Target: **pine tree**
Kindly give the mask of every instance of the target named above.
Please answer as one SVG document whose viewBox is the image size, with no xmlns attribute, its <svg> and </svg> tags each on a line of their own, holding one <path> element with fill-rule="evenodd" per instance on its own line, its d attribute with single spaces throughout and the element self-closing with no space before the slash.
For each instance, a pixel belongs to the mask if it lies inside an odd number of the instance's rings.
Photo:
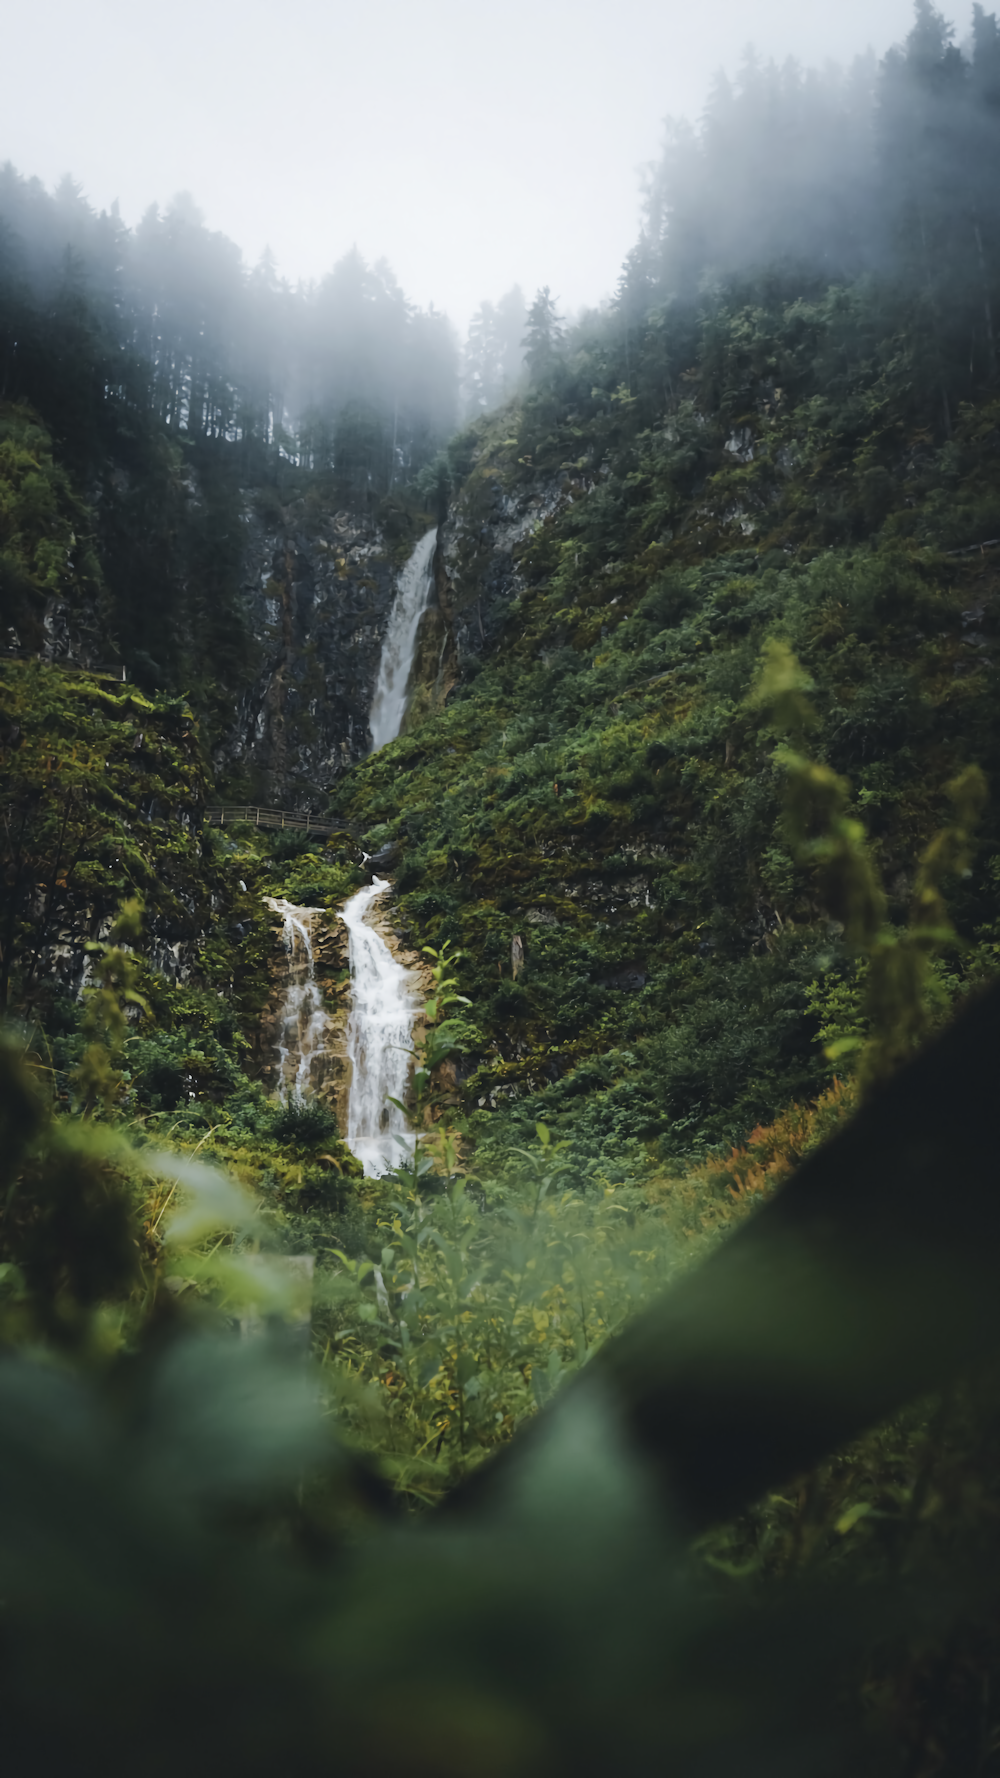
<svg viewBox="0 0 1000 1778">
<path fill-rule="evenodd" d="M 559 358 L 564 338 L 564 329 L 547 285 L 537 292 L 527 316 L 527 330 L 522 342 L 526 363 L 533 383 L 542 380 L 551 370 Z"/>
</svg>

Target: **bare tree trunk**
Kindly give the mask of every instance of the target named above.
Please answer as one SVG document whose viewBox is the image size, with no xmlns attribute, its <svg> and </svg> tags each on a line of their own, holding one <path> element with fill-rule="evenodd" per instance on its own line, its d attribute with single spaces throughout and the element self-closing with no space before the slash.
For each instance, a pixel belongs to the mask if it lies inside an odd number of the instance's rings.
<svg viewBox="0 0 1000 1778">
<path fill-rule="evenodd" d="M 987 270 L 980 226 L 978 220 L 974 221 L 973 230 L 976 242 L 983 292 L 983 299 L 990 377 L 991 381 L 995 380 L 997 375 L 997 359 L 995 338 Z"/>
</svg>

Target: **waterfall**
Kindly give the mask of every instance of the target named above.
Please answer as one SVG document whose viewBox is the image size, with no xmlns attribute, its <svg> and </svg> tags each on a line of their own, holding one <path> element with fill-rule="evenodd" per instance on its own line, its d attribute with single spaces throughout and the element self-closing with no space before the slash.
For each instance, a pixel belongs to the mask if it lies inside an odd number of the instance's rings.
<svg viewBox="0 0 1000 1778">
<path fill-rule="evenodd" d="M 389 888 L 388 882 L 377 877 L 346 904 L 340 914 L 348 930 L 352 995 L 346 1035 L 346 1051 L 351 1068 L 345 1140 L 370 1177 L 379 1177 L 400 1162 L 405 1150 L 412 1152 L 414 1139 L 400 1110 L 388 1102 L 393 1098 L 404 1101 L 408 1089 L 414 1016 L 415 982 L 409 971 L 396 961 L 380 936 L 364 920 L 370 905 Z M 434 527 L 421 538 L 401 573 L 386 632 L 369 719 L 374 752 L 398 736 L 406 711 L 418 626 L 431 594 L 433 562 L 437 533 Z"/>
<path fill-rule="evenodd" d="M 342 909 L 341 916 L 348 930 L 352 1004 L 347 1027 L 346 1048 L 351 1065 L 346 1142 L 363 1164 L 366 1175 L 377 1178 L 399 1163 L 406 1147 L 412 1152 L 413 1142 L 402 1113 L 388 1102 L 390 1096 L 404 1101 L 408 1086 L 414 1014 L 414 982 L 410 972 L 394 959 L 381 937 L 363 919 L 370 905 L 389 888 L 389 883 L 376 877 L 371 884 L 358 892 Z"/>
<path fill-rule="evenodd" d="M 390 612 L 369 719 L 374 752 L 399 735 L 408 702 L 407 696 L 419 623 L 431 595 L 433 559 L 437 533 L 433 528 L 418 543 L 400 576 L 398 590 Z"/>
<path fill-rule="evenodd" d="M 267 897 L 265 902 L 284 920 L 283 941 L 288 960 L 288 987 L 278 1020 L 277 1046 L 279 1051 L 278 1091 L 281 1099 L 302 1102 L 319 1084 L 313 1078 L 316 1063 L 326 1055 L 327 1016 L 319 986 L 315 978 L 312 932 L 314 919 L 323 913 L 322 909 L 297 907 L 282 899 Z"/>
</svg>

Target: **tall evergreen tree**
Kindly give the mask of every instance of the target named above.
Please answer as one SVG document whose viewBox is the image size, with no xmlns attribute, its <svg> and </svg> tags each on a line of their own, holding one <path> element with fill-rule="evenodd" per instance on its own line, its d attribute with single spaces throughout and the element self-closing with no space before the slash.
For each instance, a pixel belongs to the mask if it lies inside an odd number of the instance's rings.
<svg viewBox="0 0 1000 1778">
<path fill-rule="evenodd" d="M 559 358 L 564 339 L 564 330 L 548 285 L 537 291 L 527 317 L 527 329 L 522 342 L 525 360 L 532 380 L 537 382 L 549 373 Z"/>
</svg>

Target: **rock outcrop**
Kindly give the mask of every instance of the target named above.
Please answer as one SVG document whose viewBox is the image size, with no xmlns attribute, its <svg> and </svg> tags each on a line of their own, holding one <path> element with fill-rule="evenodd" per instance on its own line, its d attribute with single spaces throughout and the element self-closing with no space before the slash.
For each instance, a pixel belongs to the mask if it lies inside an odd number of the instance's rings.
<svg viewBox="0 0 1000 1778">
<path fill-rule="evenodd" d="M 445 701 L 459 679 L 496 645 L 511 605 L 525 587 L 519 566 L 520 547 L 564 499 L 570 478 L 564 474 L 526 489 L 506 490 L 499 472 L 475 469 L 461 487 L 441 528 L 435 562 L 435 593 L 422 617 L 415 652 L 412 695 L 404 728 L 420 718 L 430 708 Z"/>
<path fill-rule="evenodd" d="M 563 500 L 570 478 L 566 475 L 525 488 L 505 489 L 500 473 L 490 469 L 474 470 L 464 485 L 442 528 L 437 567 L 438 604 L 446 620 L 457 667 L 464 667 L 469 660 L 487 651 L 499 636 L 511 603 L 525 587 L 518 567 L 519 547 Z"/>
<path fill-rule="evenodd" d="M 243 602 L 258 655 L 258 668 L 235 713 L 232 727 L 216 754 L 216 770 L 244 777 L 249 795 L 264 804 L 312 811 L 324 807 L 328 791 L 348 766 L 370 750 L 369 709 L 399 569 L 420 535 L 420 520 L 393 510 L 391 525 L 300 501 L 286 510 L 248 495 L 244 508 L 246 539 Z"/>
<path fill-rule="evenodd" d="M 274 806 L 314 811 L 322 809 L 338 777 L 370 751 L 369 711 L 399 572 L 426 526 L 426 517 L 385 502 L 373 516 L 326 508 L 312 496 L 283 509 L 275 496 L 248 494 L 243 505 L 246 539 L 242 602 L 259 661 L 214 761 L 218 773 L 242 780 L 248 798 Z M 509 492 L 491 468 L 469 476 L 443 525 L 435 559 L 434 593 L 420 623 L 414 659 L 413 690 L 405 727 L 447 696 L 463 671 L 496 641 L 510 605 L 524 587 L 518 565 L 519 547 L 565 497 L 567 476 Z"/>
</svg>

